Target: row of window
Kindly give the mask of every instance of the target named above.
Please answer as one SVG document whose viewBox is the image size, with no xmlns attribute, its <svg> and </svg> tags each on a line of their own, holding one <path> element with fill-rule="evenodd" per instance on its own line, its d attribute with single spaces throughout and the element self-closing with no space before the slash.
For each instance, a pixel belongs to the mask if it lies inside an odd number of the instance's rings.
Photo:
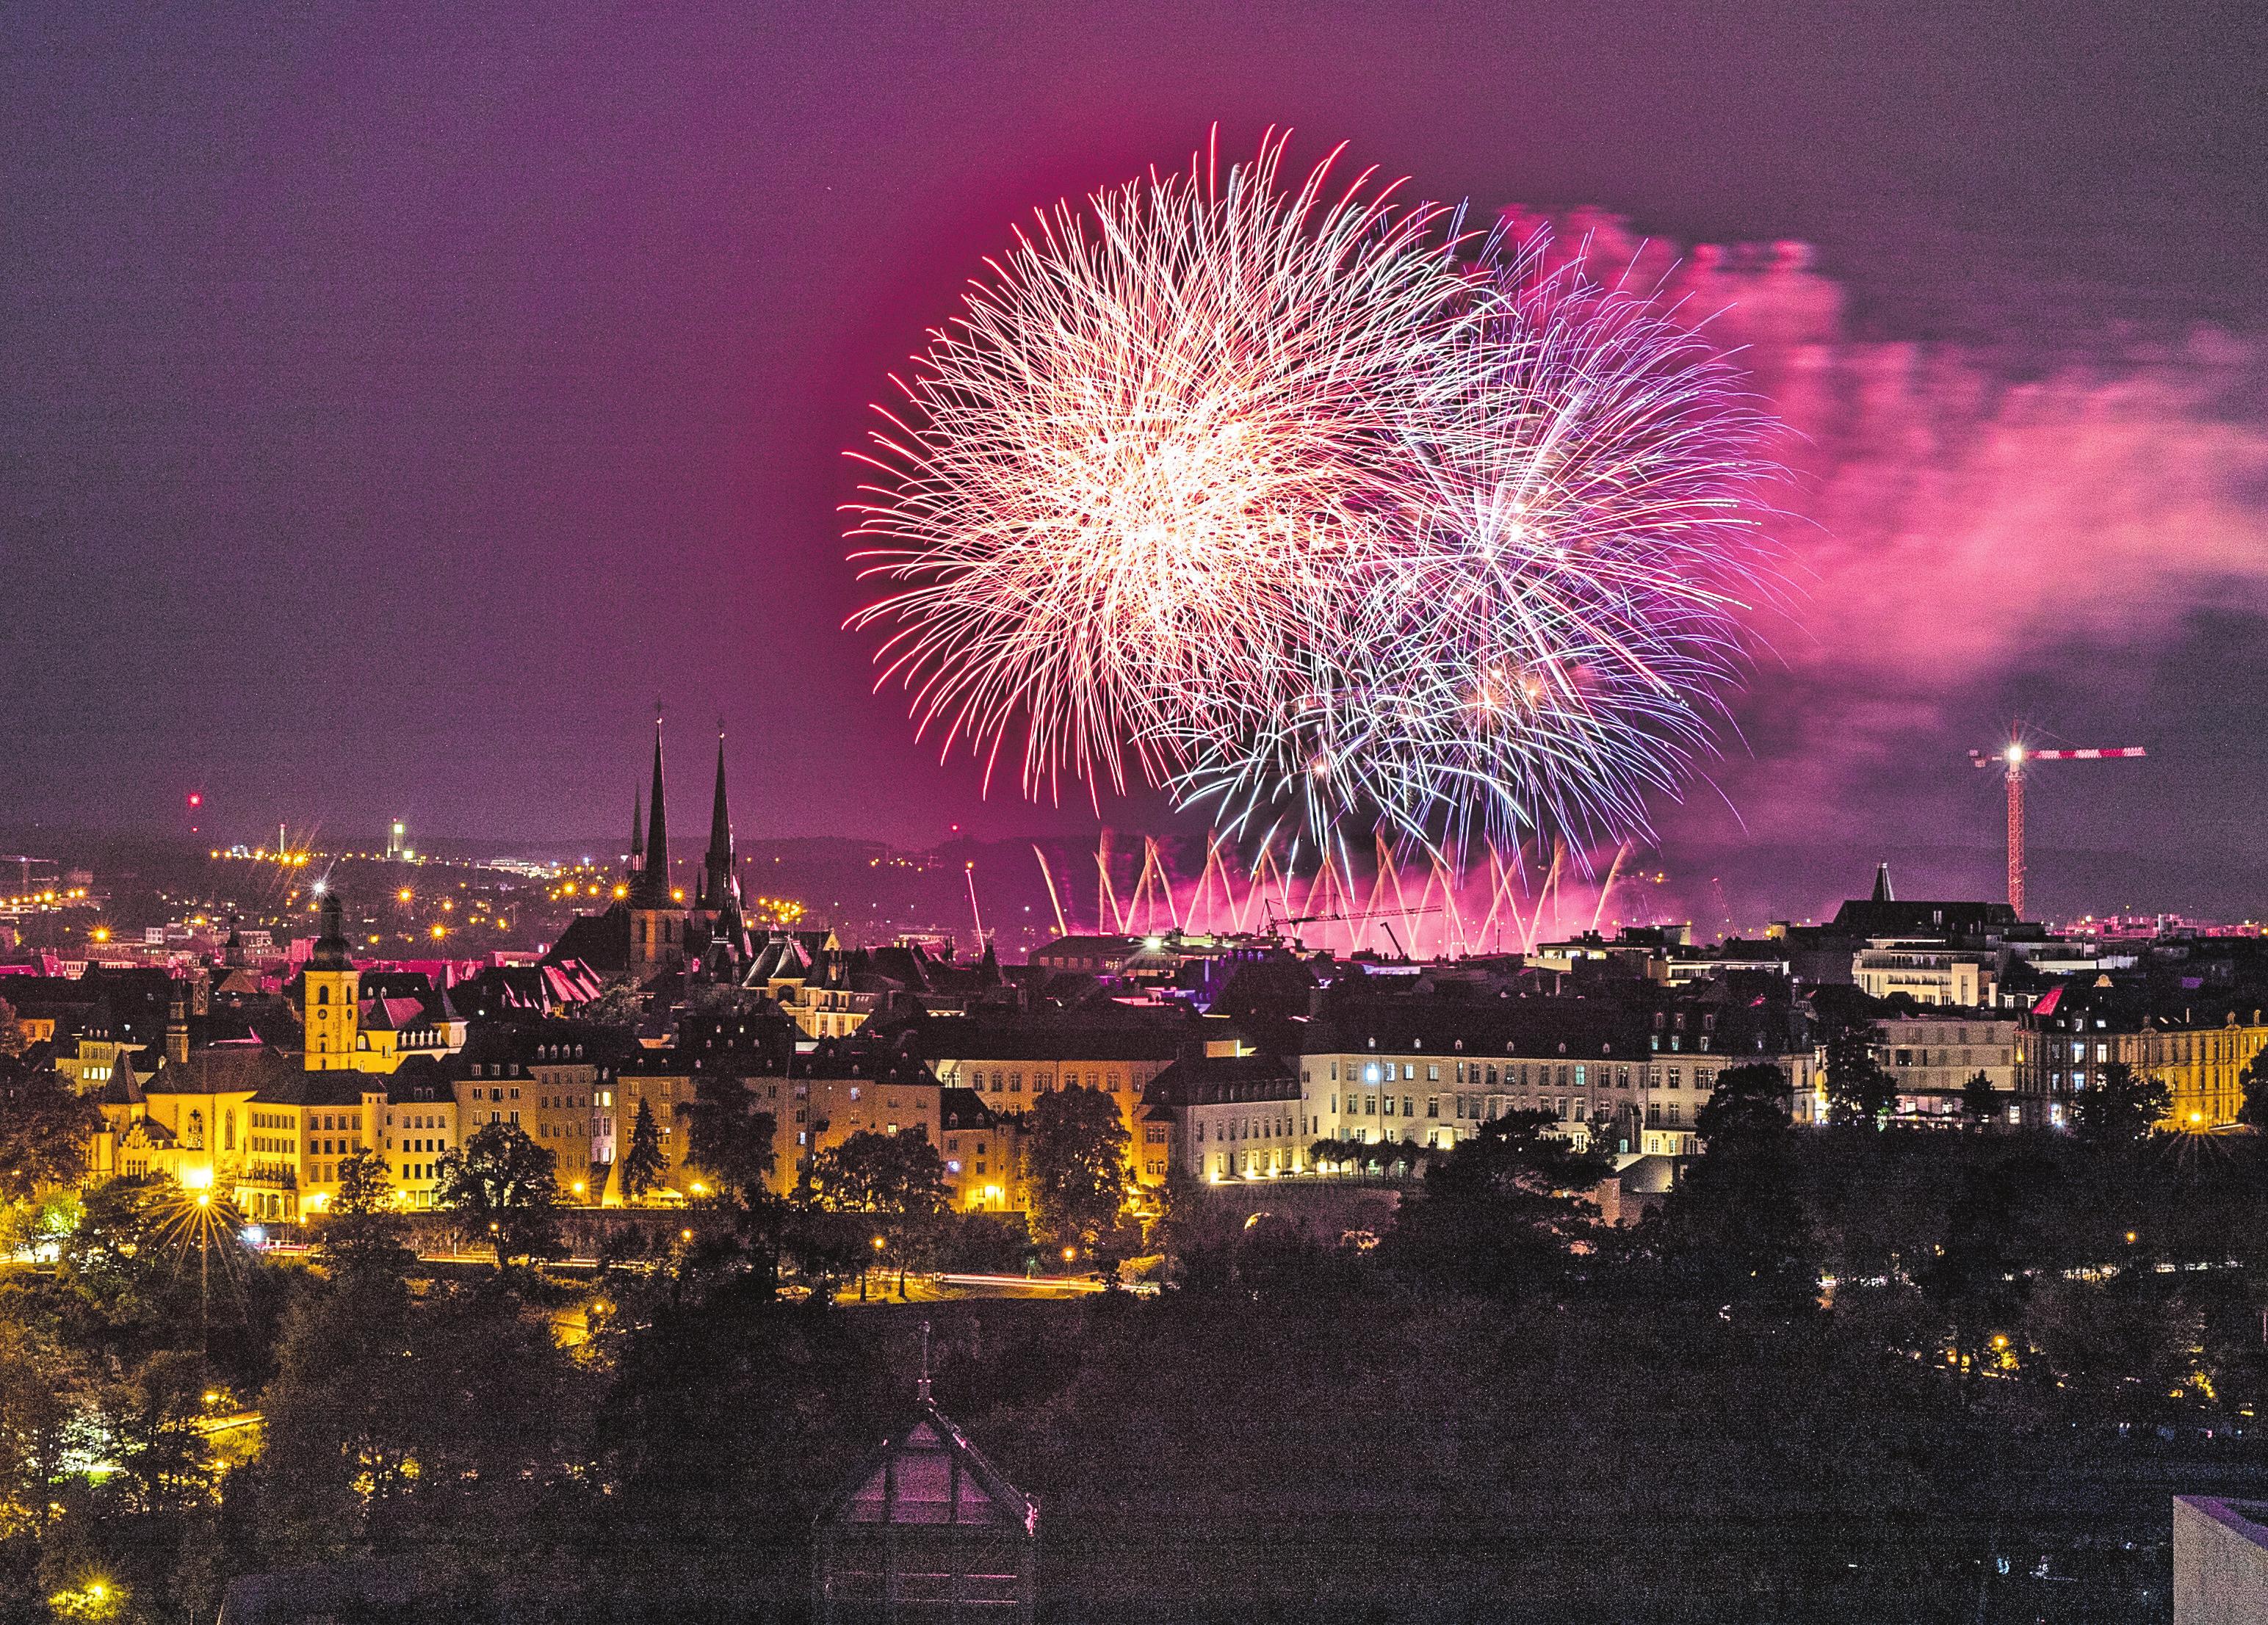
<svg viewBox="0 0 2268 1625">
<path fill-rule="evenodd" d="M 1010 1093 L 1023 1093 L 1025 1076 L 1021 1070 L 990 1070 L 989 1083 L 984 1068 L 970 1069 L 971 1088 L 998 1094 L 1004 1092 Z M 1085 1074 L 1085 1087 L 1102 1090 L 1115 1093 L 1123 1090 L 1123 1074 L 1116 1070 L 1108 1072 L 1090 1071 Z M 1044 1092 L 1055 1086 L 1052 1072 L 1035 1072 L 1032 1078 L 1033 1093 Z M 1068 1070 L 1063 1073 L 1063 1087 L 1074 1088 L 1080 1085 L 1080 1073 Z"/>
<path fill-rule="evenodd" d="M 1289 1117 L 1263 1119 L 1254 1117 L 1247 1119 L 1233 1119 L 1212 1125 L 1212 1139 L 1230 1141 L 1269 1136 L 1281 1136 L 1291 1134 L 1292 1120 Z M 1196 1139 L 1202 1143 L 1206 1138 L 1206 1123 L 1201 1118 L 1197 1123 Z"/>
<path fill-rule="evenodd" d="M 1682 1088 L 1683 1069 L 1578 1062 L 1497 1064 L 1458 1062 L 1452 1065 L 1452 1079 L 1456 1085 L 1488 1088 L 1525 1088 L 1536 1086 L 1632 1088 L 1634 1075 L 1642 1086 Z M 1348 1062 L 1345 1081 L 1373 1084 L 1395 1082 L 1398 1074 L 1401 1081 L 1418 1081 L 1419 1063 L 1387 1061 L 1359 1063 Z M 1693 1086 L 1703 1089 L 1713 1086 L 1714 1068 L 1696 1068 Z M 1441 1063 L 1425 1063 L 1425 1081 L 1443 1082 Z M 1329 1081 L 1341 1081 L 1340 1062 L 1331 1062 L 1328 1068 Z"/>
</svg>

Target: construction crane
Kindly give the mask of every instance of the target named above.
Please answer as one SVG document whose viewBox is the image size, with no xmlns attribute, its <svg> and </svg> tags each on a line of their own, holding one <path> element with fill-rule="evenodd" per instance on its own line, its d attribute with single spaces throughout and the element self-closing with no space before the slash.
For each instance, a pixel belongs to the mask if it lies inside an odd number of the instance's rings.
<svg viewBox="0 0 2268 1625">
<path fill-rule="evenodd" d="M 2055 749 L 2034 749 L 2015 739 L 1992 754 L 1971 750 L 1969 754 L 1975 768 L 2002 767 L 2007 784 L 2007 834 L 2008 901 L 2020 920 L 2026 913 L 2026 873 L 2024 819 L 2024 782 L 2031 764 L 2043 761 L 2141 758 L 2147 754 L 2143 747 Z"/>
<path fill-rule="evenodd" d="M 1277 917 L 1271 909 L 1267 918 L 1267 931 L 1276 935 L 1281 927 L 1322 923 L 1351 922 L 1375 919 L 1381 921 L 1399 957 L 1407 960 L 1409 954 L 1394 930 L 1392 921 L 1399 917 L 1441 913 L 1444 906 L 1437 903 L 1400 908 L 1330 912 L 1296 916 Z"/>
</svg>

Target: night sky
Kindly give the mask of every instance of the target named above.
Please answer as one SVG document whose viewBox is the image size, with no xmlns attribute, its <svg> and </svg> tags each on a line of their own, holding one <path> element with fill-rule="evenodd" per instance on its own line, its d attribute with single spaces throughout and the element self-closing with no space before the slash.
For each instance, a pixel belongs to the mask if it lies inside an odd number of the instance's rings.
<svg viewBox="0 0 2268 1625">
<path fill-rule="evenodd" d="M 1855 852 L 1915 853 L 1911 891 L 1994 874 L 1999 792 L 1963 759 L 2020 712 L 2070 744 L 2148 746 L 2150 764 L 2043 771 L 2035 843 L 2134 853 L 2135 896 L 2039 891 L 2062 908 L 2179 901 L 2234 915 L 2268 909 L 2256 845 L 2268 769 L 2268 401 L 2264 26 L 2254 6 L 1522 5 L 695 7 L 351 7 L 290 22 L 214 10 L 12 5 L 0 26 L 0 820 L 178 827 L 183 792 L 202 788 L 212 831 L 251 838 L 279 819 L 363 840 L 394 814 L 429 832 L 516 840 L 611 836 L 626 822 L 653 702 L 666 703 L 691 819 L 715 717 L 728 723 L 742 835 L 847 834 L 928 845 L 955 821 L 986 835 L 1092 828 L 1091 808 L 1034 809 L 914 745 L 897 701 L 870 696 L 866 643 L 837 629 L 858 599 L 836 520 L 870 400 L 1029 208 L 1185 159 L 1216 120 L 1228 154 L 1289 123 L 1301 159 L 1339 142 L 1431 195 L 1618 215 L 1663 243 L 1808 240 L 1816 262 L 1728 288 L 1759 374 L 1800 432 L 1786 547 L 1797 592 L 1718 780 L 1662 813 L 1671 863 L 1780 879 L 1783 911 L 1809 910 Z M 1105 805 L 1123 827 L 1156 809 Z"/>
</svg>

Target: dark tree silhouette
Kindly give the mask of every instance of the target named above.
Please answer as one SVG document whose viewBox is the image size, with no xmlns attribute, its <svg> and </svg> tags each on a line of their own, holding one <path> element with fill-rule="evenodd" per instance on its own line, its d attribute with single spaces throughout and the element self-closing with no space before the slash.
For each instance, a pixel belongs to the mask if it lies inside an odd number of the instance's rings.
<svg viewBox="0 0 2268 1625">
<path fill-rule="evenodd" d="M 2139 1075 L 2129 1063 L 2113 1061 L 2102 1068 L 2093 1086 L 2080 1089 L 2073 1098 L 2073 1113 L 2074 1132 L 2083 1143 L 2101 1148 L 2132 1143 L 2146 1137 L 2170 1109 L 2170 1093 L 2165 1083 L 2154 1076 Z"/>
<path fill-rule="evenodd" d="M 1723 1303 L 1749 1305 L 1779 1313 L 1800 1310 L 1816 1298 L 1819 1273 L 1813 1225 L 1800 1195 L 1799 1141 L 1788 1113 L 1789 1081 L 1777 1067 L 1757 1064 L 1731 1069 L 1719 1077 L 1715 1092 L 1696 1118 L 1705 1151 L 1665 1201 L 1658 1226 L 1666 1262 L 1690 1285 Z"/>
<path fill-rule="evenodd" d="M 1035 1228 L 1056 1246 L 1091 1249 L 1117 1227 L 1126 1202 L 1128 1133 L 1116 1106 L 1108 1093 L 1083 1087 L 1071 1087 L 1043 1093 L 1027 1118 L 1027 1186 Z"/>
<path fill-rule="evenodd" d="M 2268 1048 L 2264 1048 L 2253 1055 L 2239 1076 L 2243 1092 L 2237 1117 L 2239 1121 L 2257 1129 L 2268 1130 Z"/>
<path fill-rule="evenodd" d="M 460 1150 L 443 1152 L 437 1167 L 441 1202 L 472 1222 L 477 1232 L 483 1226 L 494 1243 L 499 1270 L 513 1258 L 548 1255 L 556 1249 L 555 1215 L 558 1189 L 555 1159 L 516 1124 L 496 1122 L 478 1129 Z"/>
<path fill-rule="evenodd" d="M 1565 1276 L 1573 1244 L 1591 1230 L 1597 1211 L 1586 1195 L 1611 1168 L 1605 1156 L 1576 1151 L 1549 1113 L 1515 1111 L 1486 1124 L 1429 1168 L 1419 1191 L 1403 1202 L 1383 1250 L 1389 1261 L 1418 1275 L 1492 1298 L 1510 1298 L 1548 1287 Z"/>
<path fill-rule="evenodd" d="M 623 1197 L 634 1203 L 659 1184 L 666 1170 L 666 1162 L 659 1148 L 658 1128 L 646 1099 L 641 1095 L 634 1119 L 630 1144 L 623 1157 L 621 1173 Z"/>
<path fill-rule="evenodd" d="M 88 1145 L 101 1122 L 100 1111 L 92 1099 L 76 1094 L 55 1071 L 44 1070 L 11 1079 L 0 1072 L 0 1198 L 23 1202 L 50 1188 L 77 1184 L 86 1173 Z"/>
<path fill-rule="evenodd" d="M 1981 1069 L 1964 1083 L 1962 1098 L 1963 1113 L 1972 1126 L 1980 1129 L 1989 1127 L 1998 1114 L 1998 1100 L 1989 1076 Z"/>
<path fill-rule="evenodd" d="M 1824 1042 L 1826 1085 L 1831 1110 L 1838 1122 L 1877 1124 L 1895 1102 L 1892 1080 L 1874 1058 L 1874 1047 L 1881 1041 L 1881 1029 L 1861 1022 L 1848 1022 L 1830 1029 Z"/>
</svg>

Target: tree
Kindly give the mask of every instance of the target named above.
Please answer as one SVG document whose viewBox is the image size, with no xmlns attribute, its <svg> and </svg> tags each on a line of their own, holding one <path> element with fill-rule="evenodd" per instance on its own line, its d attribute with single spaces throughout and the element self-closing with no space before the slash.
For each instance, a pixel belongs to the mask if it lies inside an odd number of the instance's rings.
<svg viewBox="0 0 2268 1625">
<path fill-rule="evenodd" d="M 625 975 L 613 979 L 578 1012 L 581 1018 L 598 1025 L 625 1030 L 636 1028 L 644 1018 L 646 1000 L 644 989 L 634 976 Z"/>
<path fill-rule="evenodd" d="M 13 1006 L 4 999 L 0 999 L 0 1059 L 20 1055 L 27 1047 L 25 1030 Z"/>
<path fill-rule="evenodd" d="M 1818 1275 L 1812 1224 L 1798 1193 L 1797 1136 L 1788 1114 L 1789 1080 L 1776 1066 L 1753 1063 L 1727 1070 L 1696 1120 L 1705 1150 L 1667 1197 L 1654 1227 L 1665 1261 L 1697 1290 L 1720 1304 L 1744 1303 L 1782 1312 L 1800 1309 L 1816 1297 Z"/>
<path fill-rule="evenodd" d="M 357 1550 L 396 1551 L 413 1540 L 445 1541 L 469 1526 L 500 1542 L 528 1526 L 540 1498 L 568 1474 L 578 1404 L 572 1364 L 559 1349 L 546 1324 L 508 1290 L 437 1287 L 414 1299 L 401 1279 L 341 1276 L 303 1297 L 288 1318 L 277 1352 L 278 1373 L 261 1397 L 264 1445 L 257 1463 L 227 1480 L 230 1502 L 247 1492 L 270 1563 L 306 1561 Z"/>
<path fill-rule="evenodd" d="M 2244 1096 L 2236 1118 L 2239 1121 L 2257 1129 L 2268 1130 L 2268 1048 L 2264 1048 L 2251 1057 L 2239 1076 Z"/>
<path fill-rule="evenodd" d="M 1490 1297 L 1512 1298 L 1563 1278 L 1574 1242 L 1590 1227 L 1596 1210 L 1585 1194 L 1608 1174 L 1611 1165 L 1603 1155 L 1577 1151 L 1549 1112 L 1515 1111 L 1486 1124 L 1428 1169 L 1419 1191 L 1403 1202 L 1383 1247 L 1384 1257 L 1412 1272 Z"/>
<path fill-rule="evenodd" d="M 21 1202 L 53 1187 L 76 1184 L 86 1175 L 88 1146 L 101 1124 L 101 1113 L 92 1099 L 77 1095 L 55 1070 L 44 1070 L 0 1084 L 0 1198 Z"/>
<path fill-rule="evenodd" d="M 53 1486 L 64 1476 L 68 1455 L 85 1432 L 83 1396 L 93 1387 L 93 1376 L 84 1363 L 44 1328 L 21 1318 L 0 1318 L 0 1542 L 38 1534 L 50 1519 Z"/>
<path fill-rule="evenodd" d="M 1990 1166 L 1970 1166 L 1947 1214 L 1947 1230 L 1933 1257 L 1918 1273 L 1918 1281 L 1926 1298 L 1950 1316 L 1953 1347 L 1970 1358 L 1963 1371 L 1971 1374 L 1990 1364 L 1994 1337 L 2013 1335 L 2021 1326 L 2024 1304 L 2032 1288 L 2038 1235 L 2026 1217 L 2053 1177 L 2053 1165 L 2035 1158 L 2012 1158 Z"/>
<path fill-rule="evenodd" d="M 339 1189 L 323 1212 L 316 1234 L 317 1253 L 332 1269 L 349 1272 L 373 1271 L 399 1275 L 412 1262 L 412 1254 L 401 1245 L 402 1222 L 396 1211 L 388 1162 L 379 1151 L 366 1148 L 341 1161 L 338 1173 Z"/>
<path fill-rule="evenodd" d="M 166 1239 L 167 1212 L 178 1207 L 183 1192 L 172 1180 L 114 1179 L 87 1191 L 82 1200 L 79 1223 L 61 1245 L 55 1283 L 63 1292 L 63 1319 L 66 1337 L 77 1345 L 125 1357 L 159 1347 L 175 1326 L 193 1322 L 196 1315 L 196 1270 L 181 1268 L 182 1256 Z"/>
<path fill-rule="evenodd" d="M 1033 1216 L 1038 1229 L 1057 1246 L 1069 1246 L 1087 1250 L 1116 1228 L 1125 1204 L 1130 1136 L 1117 1107 L 1108 1093 L 1083 1087 L 1070 1087 L 1042 1094 L 1027 1119 L 1027 1179 Z"/>
<path fill-rule="evenodd" d="M 666 1161 L 659 1148 L 658 1129 L 646 1098 L 641 1096 L 634 1120 L 630 1146 L 622 1160 L 621 1177 L 623 1196 L 627 1202 L 637 1202 L 658 1185 L 666 1173 Z"/>
<path fill-rule="evenodd" d="M 436 1165 L 440 1202 L 479 1227 L 483 1224 L 493 1239 L 499 1270 L 513 1257 L 549 1254 L 556 1245 L 553 1226 L 558 1188 L 555 1160 L 515 1123 L 493 1122 L 475 1131 L 459 1150 L 444 1152 Z"/>
<path fill-rule="evenodd" d="M 1995 1091 L 1987 1073 L 1979 1069 L 1964 1085 L 1962 1098 L 1963 1113 L 1973 1126 L 1981 1129 L 1990 1125 L 1999 1114 Z"/>
<path fill-rule="evenodd" d="M 1830 1108 L 1837 1122 L 1878 1124 L 1895 1103 L 1891 1077 L 1874 1061 L 1874 1048 L 1882 1040 L 1881 1030 L 1863 1021 L 1852 1020 L 1838 1025 L 1829 1031 L 1824 1045 L 1826 1083 Z"/>
<path fill-rule="evenodd" d="M 2170 1092 L 2161 1078 L 2138 1074 L 2128 1062 L 2112 1062 L 2102 1068 L 2094 1086 L 2080 1089 L 2073 1103 L 2073 1130 L 2083 1143 L 2100 1148 L 2130 1144 L 2146 1137 L 2170 1110 Z"/>
<path fill-rule="evenodd" d="M 704 1173 L 714 1188 L 747 1204 L 755 1200 L 766 1188 L 775 1166 L 775 1120 L 771 1114 L 755 1109 L 754 1098 L 743 1079 L 725 1074 L 703 1074 L 696 1079 L 695 1099 L 686 1112 L 689 1163 Z"/>
<path fill-rule="evenodd" d="M 1327 1165 L 1342 1172 L 1386 1173 L 1400 1164 L 1412 1171 L 1441 1154 L 1437 1148 L 1420 1145 L 1413 1140 L 1366 1140 L 1346 1137 L 1317 1139 L 1310 1143 L 1307 1156 L 1311 1167 Z"/>
<path fill-rule="evenodd" d="M 937 1151 L 925 1137 L 912 1134 L 883 1134 L 863 1129 L 814 1157 L 810 1176 L 813 1202 L 827 1213 L 867 1215 L 881 1243 L 875 1260 L 898 1270 L 900 1296 L 903 1296 L 906 1268 L 924 1263 L 937 1244 L 939 1229 L 948 1207 L 945 1168 Z"/>
</svg>

